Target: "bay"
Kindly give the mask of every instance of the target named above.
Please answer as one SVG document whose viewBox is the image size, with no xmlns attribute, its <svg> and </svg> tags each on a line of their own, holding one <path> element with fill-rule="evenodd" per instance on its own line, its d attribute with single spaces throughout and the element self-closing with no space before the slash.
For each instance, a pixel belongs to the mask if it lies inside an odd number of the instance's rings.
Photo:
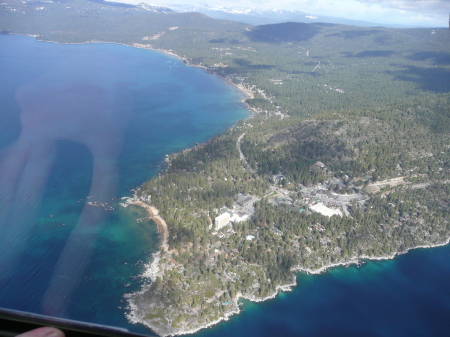
<svg viewBox="0 0 450 337">
<path fill-rule="evenodd" d="M 130 324 L 125 318 L 126 304 L 123 295 L 139 289 L 142 281 L 138 276 L 157 244 L 156 228 L 151 222 L 136 224 L 135 219 L 145 215 L 139 208 L 118 208 L 119 197 L 131 195 L 131 190 L 157 173 L 159 164 L 167 154 L 207 140 L 246 116 L 246 112 L 238 102 L 241 96 L 221 80 L 198 69 L 185 66 L 179 60 L 157 52 L 110 44 L 62 45 L 34 41 L 32 37 L 0 35 L 0 105 L 0 148 L 2 152 L 2 176 L 11 176 L 10 172 L 21 171 L 23 180 L 37 171 L 45 175 L 44 169 L 26 169 L 23 164 L 4 170 L 5 156 L 21 137 L 31 144 L 33 151 L 24 153 L 32 164 L 33 155 L 43 144 L 41 135 L 33 134 L 23 138 L 23 111 L 31 108 L 19 103 L 18 92 L 42 94 L 34 102 L 39 116 L 51 107 L 51 93 L 67 89 L 87 106 L 105 112 L 104 106 L 115 107 L 110 115 L 83 116 L 96 127 L 90 129 L 104 147 L 115 149 L 116 172 L 110 175 L 117 185 L 110 205 L 116 209 L 103 219 L 93 246 L 90 261 L 70 298 L 67 309 L 56 314 L 78 320 L 123 327 L 136 332 L 151 334 L 145 327 Z M 450 246 L 428 249 L 417 249 L 387 261 L 370 261 L 359 267 L 337 268 L 320 275 L 297 274 L 298 285 L 290 292 L 280 293 L 276 298 L 260 303 L 243 302 L 243 312 L 227 321 L 195 333 L 197 337 L 246 336 L 447 336 L 450 329 Z M 93 174 L 94 159 L 88 145 L 73 140 L 73 127 L 78 120 L 69 118 L 70 123 L 58 124 L 56 129 L 47 130 L 45 126 L 60 115 L 50 114 L 38 124 L 55 139 L 56 154 L 38 157 L 40 165 L 51 164 L 42 192 L 34 203 L 38 209 L 30 220 L 26 244 L 15 259 L 15 272 L 0 281 L 0 307 L 43 313 L 42 299 L 51 283 L 56 264 L 87 203 Z M 105 130 L 113 131 L 121 137 L 110 138 Z M 18 210 L 26 210 L 28 206 L 16 201 Z M 18 196 L 26 197 L 28 192 L 15 189 Z M 36 90 L 26 86 L 31 83 L 40 84 Z M 66 83 L 76 83 L 76 87 L 68 88 Z M 0 194 L 6 189 L 2 184 Z"/>
<path fill-rule="evenodd" d="M 133 207 L 123 208 L 118 205 L 122 196 L 132 196 L 132 190 L 157 174 L 166 155 L 207 141 L 249 114 L 239 100 L 245 97 L 220 79 L 199 68 L 188 67 L 174 57 L 158 52 L 111 44 L 91 44 L 69 45 L 39 42 L 28 36 L 0 35 L 0 107 L 0 231 L 2 236 L 0 266 L 0 307 L 15 309 L 128 328 L 134 331 L 150 333 L 146 328 L 129 324 L 125 318 L 126 304 L 123 295 L 140 288 L 142 280 L 138 277 L 159 243 L 155 225 L 149 221 L 137 224 L 135 219 L 147 216 L 141 209 Z"/>
</svg>

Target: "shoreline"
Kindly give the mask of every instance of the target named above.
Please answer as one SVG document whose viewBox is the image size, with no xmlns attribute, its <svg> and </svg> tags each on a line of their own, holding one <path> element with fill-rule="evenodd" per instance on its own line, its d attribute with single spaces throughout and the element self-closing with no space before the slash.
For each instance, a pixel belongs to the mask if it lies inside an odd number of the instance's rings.
<svg viewBox="0 0 450 337">
<path fill-rule="evenodd" d="M 38 37 L 42 35 L 36 34 L 29 34 L 7 33 L 10 35 L 17 35 L 33 37 L 36 41 L 53 43 L 62 44 L 78 45 L 85 44 L 92 44 L 96 43 L 101 44 L 113 44 L 120 45 L 128 47 L 142 49 L 147 50 L 151 50 L 163 53 L 176 58 L 182 61 L 184 65 L 193 67 L 202 68 L 206 73 L 207 67 L 200 65 L 194 65 L 189 63 L 188 60 L 182 57 L 171 51 L 157 48 L 155 48 L 151 45 L 140 44 L 138 43 L 133 43 L 133 45 L 123 43 L 115 42 L 94 40 L 85 42 L 60 42 L 48 40 L 39 40 Z M 243 88 L 236 84 L 232 82 L 228 79 L 221 76 L 214 72 L 209 74 L 212 74 L 238 90 L 242 93 L 248 98 L 252 99 L 254 96 L 253 92 L 247 89 Z M 241 100 L 244 105 L 247 110 L 252 114 L 257 113 L 257 111 L 245 103 L 245 99 Z"/>
<path fill-rule="evenodd" d="M 334 263 L 329 265 L 323 266 L 317 269 L 304 268 L 296 266 L 291 269 L 292 272 L 304 272 L 311 275 L 317 275 L 326 272 L 330 269 L 354 264 L 359 265 L 361 261 L 359 260 L 368 261 L 382 261 L 391 260 L 400 255 L 406 254 L 411 250 L 419 249 L 423 248 L 424 249 L 435 248 L 445 246 L 450 243 L 450 237 L 442 243 L 437 243 L 433 245 L 422 245 L 409 248 L 403 252 L 397 252 L 390 255 L 384 256 L 370 256 L 364 255 L 357 257 L 353 257 L 348 261 Z"/>
<path fill-rule="evenodd" d="M 169 237 L 167 224 L 163 218 L 159 215 L 159 210 L 152 206 L 140 200 L 134 195 L 134 196 L 130 198 L 126 197 L 122 197 L 123 202 L 119 205 L 125 208 L 131 205 L 135 205 L 139 207 L 144 208 L 149 216 L 149 220 L 153 221 L 157 226 L 160 238 L 159 249 L 167 252 L 169 247 L 168 244 L 168 237 Z"/>
<path fill-rule="evenodd" d="M 178 55 L 172 51 L 167 50 L 163 49 L 155 48 L 151 45 L 140 44 L 138 43 L 133 43 L 132 45 L 123 43 L 115 42 L 94 40 L 85 42 L 60 42 L 48 40 L 42 40 L 36 39 L 41 35 L 26 34 L 8 33 L 14 35 L 18 35 L 34 37 L 36 41 L 43 42 L 47 42 L 61 44 L 67 44 L 76 45 L 96 43 L 101 44 L 111 44 L 122 45 L 128 47 L 142 49 L 147 50 L 151 50 L 163 53 L 176 58 L 182 61 L 184 65 L 194 67 L 201 68 L 206 71 L 208 67 L 199 65 L 190 64 L 187 59 Z M 254 98 L 253 92 L 247 89 L 243 88 L 227 79 L 221 76 L 214 72 L 209 74 L 213 74 L 227 83 L 231 85 L 237 89 L 249 98 Z M 249 106 L 248 109 L 255 111 Z"/>
<path fill-rule="evenodd" d="M 38 37 L 42 35 L 36 34 L 30 34 L 8 33 L 8 35 L 16 35 L 33 37 L 36 41 L 41 42 L 46 42 L 51 43 L 72 45 L 93 44 L 113 44 L 120 45 L 128 47 L 156 51 L 171 56 L 179 60 L 181 60 L 184 65 L 193 67 L 202 68 L 206 72 L 210 74 L 214 75 L 243 94 L 248 99 L 254 99 L 254 93 L 250 90 L 244 88 L 226 78 L 221 76 L 214 72 L 207 72 L 207 67 L 200 65 L 195 65 L 191 64 L 184 58 L 178 55 L 171 51 L 162 49 L 155 48 L 151 45 L 147 45 L 136 43 L 132 45 L 116 42 L 101 41 L 95 40 L 84 42 L 60 42 L 48 40 L 39 40 Z M 256 109 L 252 107 L 247 103 L 245 98 L 239 101 L 250 114 L 244 120 L 248 119 L 259 113 Z"/>
<path fill-rule="evenodd" d="M 292 291 L 292 287 L 297 286 L 297 273 L 302 272 L 312 275 L 317 275 L 326 272 L 330 269 L 352 265 L 361 265 L 361 260 L 374 261 L 384 261 L 393 259 L 397 256 L 405 254 L 411 250 L 423 248 L 434 248 L 444 246 L 450 244 L 450 237 L 443 242 L 432 245 L 423 245 L 412 247 L 403 252 L 399 252 L 384 256 L 370 256 L 364 255 L 357 257 L 353 257 L 349 260 L 331 264 L 314 269 L 298 267 L 294 267 L 290 270 L 293 272 L 292 278 L 292 282 L 276 286 L 276 290 L 272 293 L 262 298 L 238 292 L 235 298 L 232 300 L 233 308 L 222 317 L 214 321 L 204 325 L 190 329 L 178 331 L 175 333 L 171 331 L 162 331 L 157 327 L 153 326 L 144 320 L 140 319 L 135 315 L 135 311 L 140 308 L 132 302 L 133 295 L 145 292 L 150 287 L 151 283 L 146 285 L 138 292 L 132 294 L 128 294 L 128 298 L 130 313 L 126 315 L 127 319 L 134 324 L 139 323 L 146 326 L 156 333 L 164 337 L 168 336 L 192 334 L 204 329 L 212 327 L 222 321 L 227 321 L 232 316 L 241 312 L 239 300 L 242 299 L 257 303 L 273 299 L 281 292 L 285 292 Z M 145 271 L 141 276 L 154 280 L 159 274 L 160 251 L 154 253 L 152 262 L 147 265 Z"/>
<path fill-rule="evenodd" d="M 326 265 L 316 269 L 304 268 L 298 266 L 291 269 L 293 273 L 293 283 L 278 285 L 273 293 L 263 298 L 246 295 L 238 293 L 232 301 L 233 308 L 218 319 L 205 325 L 188 330 L 177 332 L 177 335 L 191 334 L 203 329 L 211 327 L 223 321 L 227 321 L 232 315 L 240 313 L 239 300 L 241 298 L 254 302 L 262 302 L 276 297 L 279 292 L 283 292 L 292 291 L 292 287 L 297 285 L 295 273 L 302 272 L 313 275 L 317 275 L 326 272 L 331 269 L 348 265 L 360 264 L 361 260 L 376 261 L 391 260 L 397 256 L 405 254 L 414 249 L 425 248 L 434 248 L 448 245 L 450 241 L 450 237 L 443 243 L 421 245 L 409 248 L 405 251 L 392 253 L 391 255 L 381 256 L 368 256 L 364 255 L 357 257 L 351 257 L 348 261 L 344 261 Z M 168 228 L 163 218 L 158 215 L 159 211 L 154 207 L 149 205 L 133 196 L 133 202 L 126 202 L 146 209 L 151 218 L 157 225 L 160 236 L 160 250 L 152 254 L 152 261 L 144 266 L 145 270 L 141 276 L 149 279 L 153 282 L 158 277 L 160 270 L 161 250 L 167 251 Z M 41 40 L 36 40 L 42 42 L 48 42 L 64 44 L 110 43 L 117 44 L 129 47 L 152 50 L 164 53 L 186 62 L 186 60 L 170 51 L 134 45 L 129 45 L 121 43 L 101 41 L 94 41 L 78 43 L 69 43 Z M 156 332 L 158 329 L 143 321 L 139 320 L 133 313 L 140 308 L 132 303 L 133 294 L 126 294 L 130 311 L 126 316 L 129 321 L 135 324 L 139 323 L 143 324 Z M 251 92 L 240 87 L 229 80 L 215 73 L 211 73 L 233 86 L 248 97 L 252 97 Z M 147 291 L 151 283 L 142 286 L 141 290 L 135 294 Z M 206 66 L 194 65 L 182 62 L 186 65 L 201 68 L 206 71 Z M 244 103 L 248 111 L 255 113 L 256 111 Z M 40 35 L 18 34 L 14 34 L 30 36 L 35 38 Z M 162 333 L 163 336 L 172 335 Z"/>
<path fill-rule="evenodd" d="M 162 336 L 170 336 L 175 335 L 171 332 L 167 333 L 139 318 L 137 314 L 140 307 L 133 302 L 133 298 L 138 294 L 145 293 L 160 274 L 160 269 L 161 251 L 168 252 L 168 230 L 167 225 L 163 218 L 159 215 L 159 210 L 141 200 L 134 195 L 131 197 L 123 197 L 124 202 L 119 204 L 123 207 L 130 205 L 134 205 L 146 209 L 153 222 L 157 225 L 160 236 L 159 250 L 152 254 L 151 262 L 144 265 L 144 271 L 140 276 L 149 280 L 139 291 L 133 293 L 123 294 L 128 303 L 127 312 L 125 315 L 128 321 L 134 324 L 140 323 L 146 326 L 156 333 Z M 227 320 L 232 316 L 240 313 L 239 300 L 241 298 L 256 302 L 261 302 L 276 297 L 279 291 L 290 291 L 292 286 L 297 284 L 294 277 L 293 282 L 288 285 L 277 286 L 275 292 L 264 298 L 258 298 L 251 296 L 240 294 L 232 301 L 232 309 L 224 314 L 224 317 L 220 317 L 216 320 L 201 326 L 186 330 L 178 331 L 176 335 L 192 334 L 206 328 L 212 327 L 222 321 Z M 39 40 L 40 34 L 24 34 L 10 33 L 8 34 L 33 37 L 36 41 L 41 42 L 72 45 L 93 44 L 114 44 L 129 47 L 156 51 L 174 57 L 181 61 L 184 65 L 194 67 L 201 68 L 207 72 L 207 67 L 200 65 L 195 65 L 191 64 L 184 58 L 170 51 L 162 49 L 155 48 L 151 45 L 146 45 L 135 43 L 133 45 L 116 42 L 95 40 L 83 42 L 61 42 L 49 40 Z M 254 98 L 253 92 L 238 85 L 214 72 L 208 72 L 208 73 L 216 76 L 227 84 L 230 85 L 248 98 Z M 249 114 L 245 119 L 251 118 L 257 111 L 246 103 L 245 98 L 240 100 Z"/>
</svg>

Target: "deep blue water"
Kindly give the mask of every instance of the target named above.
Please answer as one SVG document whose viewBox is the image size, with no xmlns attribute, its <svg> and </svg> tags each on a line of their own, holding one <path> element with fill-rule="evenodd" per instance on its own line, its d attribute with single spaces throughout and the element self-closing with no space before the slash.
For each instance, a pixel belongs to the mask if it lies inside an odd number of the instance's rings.
<svg viewBox="0 0 450 337">
<path fill-rule="evenodd" d="M 128 324 L 125 318 L 123 295 L 139 288 L 141 279 L 136 278 L 157 246 L 158 238 L 155 226 L 151 222 L 136 224 L 135 219 L 145 216 L 141 209 L 117 207 L 121 196 L 132 196 L 131 190 L 157 174 L 158 166 L 166 155 L 208 140 L 248 115 L 240 100 L 243 96 L 220 79 L 199 69 L 186 66 L 178 59 L 161 53 L 111 44 L 66 45 L 38 42 L 31 37 L 0 35 L 0 221 L 0 306 L 111 325 L 122 326 L 143 332 L 148 330 Z M 95 202 L 97 206 L 86 206 L 86 202 Z"/>
<path fill-rule="evenodd" d="M 307 275 L 302 273 L 297 276 L 298 286 L 291 292 L 282 293 L 274 299 L 261 303 L 251 303 L 245 300 L 243 312 L 229 321 L 198 333 L 195 337 L 256 336 L 260 337 L 279 336 L 303 336 L 307 337 L 338 336 L 398 337 L 423 336 L 449 336 L 450 326 L 450 246 L 427 249 L 418 249 L 388 261 L 371 261 L 359 267 L 337 268 L 320 275 Z"/>
<path fill-rule="evenodd" d="M 118 196 L 131 195 L 129 191 L 156 174 L 158 165 L 166 154 L 203 142 L 247 115 L 238 101 L 239 95 L 220 80 L 197 69 L 184 66 L 180 61 L 159 53 L 110 44 L 80 45 L 62 45 L 38 42 L 28 37 L 0 35 L 0 147 L 2 151 L 0 171 L 0 234 L 22 235 L 24 243 L 10 244 L 3 240 L 9 251 L 3 250 L 3 254 L 11 257 L 14 272 L 7 269 L 6 259 L 0 260 L 0 267 L 8 271 L 0 274 L 0 306 L 36 312 L 47 312 L 76 319 L 124 327 L 137 332 L 149 332 L 144 327 L 130 324 L 125 320 L 123 294 L 139 289 L 140 279 L 136 277 L 157 243 L 156 227 L 150 223 L 136 224 L 134 219 L 144 215 L 138 208 L 117 208 Z M 298 286 L 290 292 L 280 294 L 274 299 L 261 303 L 244 302 L 242 313 L 211 328 L 198 332 L 196 337 L 247 336 L 448 336 L 450 329 L 450 246 L 414 250 L 393 260 L 369 262 L 360 267 L 337 268 L 320 275 L 297 274 Z M 114 211 L 87 212 L 85 219 L 80 217 L 90 194 L 91 185 L 99 186 L 94 197 L 115 207 Z M 57 309 L 44 305 L 45 292 L 52 286 L 56 294 L 66 293 L 68 299 Z M 90 243 L 90 248 L 65 251 L 70 233 L 76 233 Z M 55 265 L 62 252 L 66 252 L 68 267 L 56 272 Z M 103 169 L 100 181 L 93 177 L 95 161 Z M 80 274 L 72 288 L 64 286 L 72 284 L 66 275 Z M 89 257 L 89 263 L 77 269 L 84 256 Z M 116 188 L 106 191 L 101 188 L 107 182 Z M 12 192 L 14 199 L 8 199 L 5 192 Z"/>
</svg>

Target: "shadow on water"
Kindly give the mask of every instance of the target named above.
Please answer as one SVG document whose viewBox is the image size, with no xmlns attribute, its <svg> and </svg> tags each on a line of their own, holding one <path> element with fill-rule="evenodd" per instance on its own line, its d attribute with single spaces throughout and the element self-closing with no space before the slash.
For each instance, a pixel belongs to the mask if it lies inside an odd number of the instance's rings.
<svg viewBox="0 0 450 337">
<path fill-rule="evenodd" d="M 393 76 L 395 81 L 396 80 L 413 82 L 417 84 L 419 88 L 425 91 L 430 91 L 438 93 L 445 93 L 450 92 L 450 70 L 440 67 L 429 68 L 412 66 L 407 66 L 402 68 L 404 69 L 393 71 L 388 71 L 387 73 Z"/>
<path fill-rule="evenodd" d="M 313 24 L 300 23 L 288 22 L 288 23 L 265 25 L 259 26 L 249 32 L 245 32 L 252 42 L 280 43 L 285 42 L 297 42 L 309 40 L 318 34 L 321 30 L 321 25 Z"/>
</svg>

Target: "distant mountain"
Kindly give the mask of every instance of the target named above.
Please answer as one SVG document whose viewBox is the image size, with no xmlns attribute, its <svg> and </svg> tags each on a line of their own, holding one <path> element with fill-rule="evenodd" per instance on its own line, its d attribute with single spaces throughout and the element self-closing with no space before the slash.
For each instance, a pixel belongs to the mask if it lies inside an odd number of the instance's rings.
<svg viewBox="0 0 450 337">
<path fill-rule="evenodd" d="M 143 9 L 150 12 L 165 14 L 170 14 L 175 13 L 172 9 L 163 6 L 151 5 L 144 2 L 134 5 L 118 2 L 113 1 L 101 0 L 88 0 L 92 2 L 93 2 L 106 4 L 114 6 L 127 6 L 131 8 Z"/>
<path fill-rule="evenodd" d="M 168 7 L 152 5 L 143 2 L 136 5 L 118 1 L 96 0 L 87 0 L 83 1 L 73 0 L 47 0 L 43 1 L 39 0 L 30 0 L 26 1 L 20 0 L 6 0 L 1 2 L 0 3 L 0 14 L 13 13 L 22 13 L 22 14 L 34 12 L 45 13 L 53 12 L 55 11 L 68 14 L 71 12 L 80 13 L 93 13 L 93 12 L 105 14 L 116 13 L 126 13 L 131 14 L 151 12 L 157 14 L 174 14 L 178 13 Z"/>
<path fill-rule="evenodd" d="M 175 13 L 173 10 L 166 7 L 151 5 L 150 5 L 146 3 L 139 3 L 136 7 L 152 12 L 164 14 L 170 14 Z"/>
<path fill-rule="evenodd" d="M 271 24 L 289 22 L 315 23 L 319 22 L 341 24 L 368 27 L 384 26 L 394 28 L 408 28 L 408 26 L 402 25 L 385 24 L 334 17 L 313 15 L 297 10 L 268 9 L 241 8 L 220 6 L 218 5 L 201 3 L 194 5 L 185 5 L 181 4 L 165 6 L 179 12 L 200 12 L 213 18 L 229 20 L 255 25 Z"/>
</svg>

